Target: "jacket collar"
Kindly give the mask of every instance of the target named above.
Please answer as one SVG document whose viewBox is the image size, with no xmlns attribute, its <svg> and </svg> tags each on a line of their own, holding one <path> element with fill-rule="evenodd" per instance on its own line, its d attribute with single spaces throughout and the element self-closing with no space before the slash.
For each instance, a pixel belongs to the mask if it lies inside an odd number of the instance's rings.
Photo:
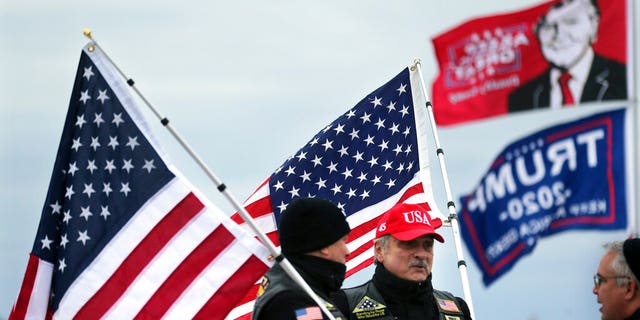
<svg viewBox="0 0 640 320">
<path fill-rule="evenodd" d="M 345 276 L 346 268 L 344 264 L 314 256 L 303 254 L 298 255 L 288 255 L 286 257 L 309 285 L 316 292 L 328 297 L 331 292 L 338 291 L 342 285 Z"/>
<path fill-rule="evenodd" d="M 403 279 L 396 276 L 385 268 L 382 263 L 377 263 L 373 278 L 373 282 L 380 292 L 383 292 L 385 296 L 391 296 L 402 299 L 402 298 L 409 299 L 423 299 L 425 295 L 429 295 L 433 293 L 433 289 L 431 281 L 432 275 L 430 274 L 425 281 L 419 282 Z"/>
</svg>

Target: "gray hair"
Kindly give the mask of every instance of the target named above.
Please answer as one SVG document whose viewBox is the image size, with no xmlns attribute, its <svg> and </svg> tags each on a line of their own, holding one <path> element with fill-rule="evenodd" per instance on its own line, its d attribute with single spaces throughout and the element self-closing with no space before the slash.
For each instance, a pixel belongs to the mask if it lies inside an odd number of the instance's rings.
<svg viewBox="0 0 640 320">
<path fill-rule="evenodd" d="M 376 239 L 374 239 L 374 251 L 377 246 L 380 246 L 384 249 L 382 250 L 387 250 L 388 248 L 390 235 L 384 235 Z M 374 252 L 374 264 L 378 264 L 379 262 L 375 256 L 375 250 Z"/>
<path fill-rule="evenodd" d="M 547 23 L 547 15 L 551 10 L 555 10 L 567 5 L 573 2 L 583 2 L 589 5 L 588 12 L 589 18 L 597 24 L 599 24 L 600 20 L 601 12 L 596 0 L 562 0 L 550 7 L 546 14 L 540 16 L 534 28 L 535 35 L 539 35 L 540 28 Z M 592 36 L 595 37 L 590 41 L 594 42 L 597 35 L 596 33 Z"/>
<path fill-rule="evenodd" d="M 631 279 L 636 283 L 636 285 L 640 284 L 638 280 L 635 276 L 631 271 L 624 255 L 623 250 L 623 241 L 612 241 L 614 242 L 605 243 L 603 246 L 607 252 L 614 252 L 615 256 L 610 265 L 609 266 L 611 270 L 615 274 L 619 276 L 629 277 Z M 617 286 L 623 286 L 628 282 L 623 278 L 616 279 Z"/>
</svg>

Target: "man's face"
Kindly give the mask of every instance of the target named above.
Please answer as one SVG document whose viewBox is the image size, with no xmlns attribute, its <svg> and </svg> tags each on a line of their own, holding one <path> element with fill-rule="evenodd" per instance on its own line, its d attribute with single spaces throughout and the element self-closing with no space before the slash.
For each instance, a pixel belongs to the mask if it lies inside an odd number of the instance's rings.
<svg viewBox="0 0 640 320">
<path fill-rule="evenodd" d="M 433 257 L 433 247 L 434 241 L 433 236 L 427 235 L 408 241 L 400 241 L 392 236 L 388 239 L 386 247 L 376 242 L 375 251 L 376 259 L 383 264 L 385 268 L 397 277 L 407 280 L 419 282 L 425 281 L 431 272 Z"/>
<path fill-rule="evenodd" d="M 609 320 L 624 319 L 625 317 L 622 312 L 625 301 L 624 297 L 627 292 L 627 286 L 618 286 L 615 276 L 618 276 L 612 272 L 610 266 L 615 256 L 615 252 L 607 252 L 602 258 L 597 270 L 597 275 L 603 277 L 602 283 L 598 286 L 594 285 L 593 292 L 597 297 L 597 302 L 602 305 L 599 311 L 601 312 L 603 320 Z"/>
<path fill-rule="evenodd" d="M 559 7 L 552 7 L 545 17 L 543 22 L 538 29 L 538 37 L 540 41 L 542 52 L 544 56 L 551 64 L 561 68 L 567 69 L 573 66 L 588 50 L 595 39 L 597 34 L 598 20 L 595 10 L 588 0 L 573 0 Z"/>
</svg>

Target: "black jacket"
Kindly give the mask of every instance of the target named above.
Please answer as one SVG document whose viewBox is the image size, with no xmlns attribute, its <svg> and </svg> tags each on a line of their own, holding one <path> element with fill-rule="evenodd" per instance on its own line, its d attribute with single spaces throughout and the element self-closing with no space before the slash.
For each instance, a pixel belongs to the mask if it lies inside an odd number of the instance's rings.
<svg viewBox="0 0 640 320">
<path fill-rule="evenodd" d="M 637 309 L 639 310 L 635 310 L 637 311 L 629 317 L 624 320 L 640 320 L 640 309 Z"/>
<path fill-rule="evenodd" d="M 263 277 L 261 288 L 262 293 L 258 297 L 254 306 L 252 320 L 296 320 L 296 311 L 318 307 L 312 298 L 288 276 L 280 265 L 276 264 Z M 344 318 L 329 300 L 330 293 L 339 289 L 343 282 L 346 268 L 343 264 L 309 255 L 293 255 L 287 257 L 296 270 L 319 297 L 326 302 L 325 305 L 332 313 L 336 319 Z"/>
<path fill-rule="evenodd" d="M 626 66 L 625 65 L 603 57 L 596 54 L 593 61 L 581 96 L 579 102 L 599 101 L 623 99 L 627 98 Z M 530 81 L 515 89 L 509 94 L 508 103 L 509 112 L 514 112 L 542 108 L 548 108 L 550 105 L 550 92 L 551 88 L 550 79 L 550 75 L 551 69 L 547 69 L 544 73 Z"/>
<path fill-rule="evenodd" d="M 431 275 L 423 282 L 417 282 L 405 280 L 397 277 L 388 271 L 382 264 L 377 264 L 373 278 L 362 286 L 368 286 L 372 283 L 382 297 L 383 301 L 376 301 L 385 305 L 389 312 L 395 319 L 422 320 L 431 320 L 440 319 L 440 312 L 434 296 L 434 291 L 431 281 Z M 332 298 L 338 308 L 346 316 L 351 316 L 351 320 L 358 317 L 352 312 L 355 306 L 349 304 L 349 297 L 346 296 L 352 293 L 351 289 L 346 289 L 334 294 Z M 471 320 L 470 312 L 466 303 L 463 299 L 451 296 L 462 311 L 465 320 Z"/>
</svg>

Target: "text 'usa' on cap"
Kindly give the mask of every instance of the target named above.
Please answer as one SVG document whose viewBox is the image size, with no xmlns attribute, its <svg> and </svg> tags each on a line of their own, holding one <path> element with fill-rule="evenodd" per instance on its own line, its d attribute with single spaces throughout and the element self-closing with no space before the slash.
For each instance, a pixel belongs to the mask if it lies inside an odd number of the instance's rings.
<svg viewBox="0 0 640 320">
<path fill-rule="evenodd" d="M 442 221 L 438 218 L 432 218 L 429 213 L 431 207 L 426 203 L 414 204 L 400 203 L 390 209 L 380 218 L 376 231 L 376 238 L 386 235 L 390 235 L 401 241 L 409 241 L 425 235 L 432 235 L 437 240 L 443 244 L 444 238 L 434 230 L 442 226 Z"/>
</svg>

